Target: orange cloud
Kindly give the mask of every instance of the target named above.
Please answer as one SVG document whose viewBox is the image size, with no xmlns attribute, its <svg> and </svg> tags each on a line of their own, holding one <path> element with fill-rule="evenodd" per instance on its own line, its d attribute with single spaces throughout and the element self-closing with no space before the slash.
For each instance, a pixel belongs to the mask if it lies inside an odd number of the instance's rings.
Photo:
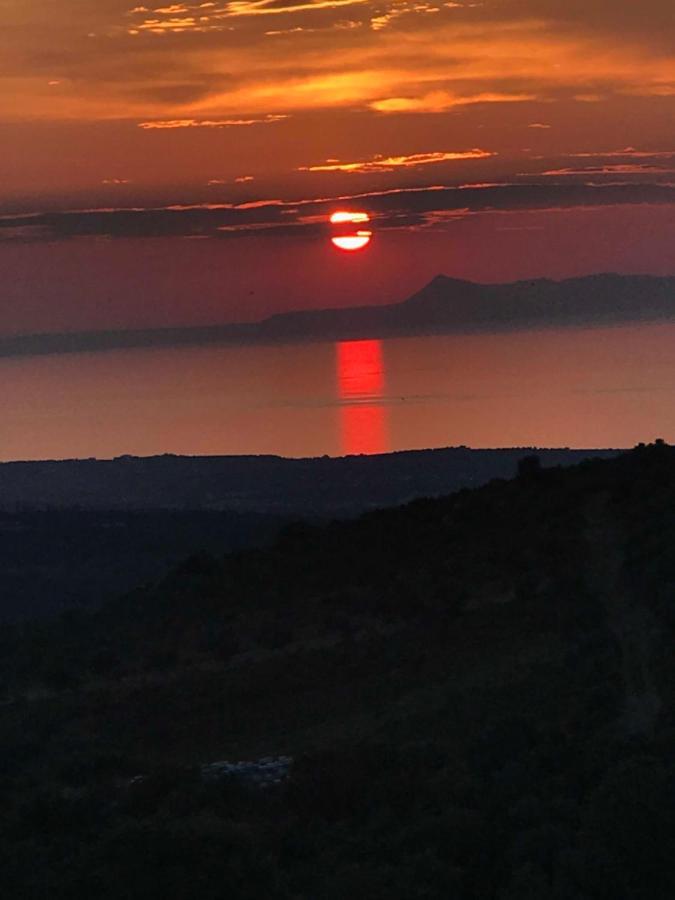
<svg viewBox="0 0 675 900">
<path fill-rule="evenodd" d="M 147 130 L 159 129 L 160 130 L 184 128 L 222 128 L 248 126 L 259 124 L 270 124 L 278 122 L 289 117 L 282 115 L 269 115 L 262 118 L 242 119 L 210 120 L 180 119 L 176 120 L 150 121 L 138 123 L 138 127 Z"/>
<path fill-rule="evenodd" d="M 456 181 L 472 179 L 475 156 L 447 157 L 427 148 L 489 146 L 500 162 L 481 165 L 482 179 L 511 178 L 532 164 L 532 154 L 514 143 L 514 135 L 530 134 L 548 172 L 577 166 L 569 154 L 599 145 L 663 146 L 665 124 L 675 116 L 675 24 L 668 0 L 642 0 L 639 5 L 607 0 L 488 0 L 481 2 L 370 0 L 132 0 L 15 2 L 3 11 L 0 45 L 2 64 L 0 103 L 5 167 L 4 198 L 10 192 L 30 209 L 30 196 L 48 196 L 57 186 L 72 197 L 100 185 L 101 173 L 122 172 L 134 183 L 134 203 L 208 198 L 207 183 L 213 174 L 230 185 L 255 162 L 256 179 L 271 196 L 292 192 L 298 170 L 312 173 L 318 192 L 329 193 L 328 183 L 359 172 L 366 187 L 388 169 L 400 173 L 399 185 L 419 181 L 425 166 L 456 159 Z M 590 164 L 650 162 L 651 156 L 589 157 Z M 404 154 L 377 155 L 383 146 L 391 150 L 392 134 L 405 134 Z M 264 143 L 256 126 L 274 123 L 293 117 Z M 69 165 L 77 146 L 93 148 L 80 166 Z M 89 204 L 105 203 L 105 192 L 86 196 Z M 45 152 L 46 127 L 58 152 Z M 240 128 L 235 140 L 224 141 L 229 128 Z M 88 140 L 95 126 L 107 139 Z M 595 102 L 593 117 L 585 103 Z"/>
<path fill-rule="evenodd" d="M 536 94 L 526 93 L 517 93 L 511 94 L 503 93 L 485 92 L 467 96 L 459 96 L 447 91 L 434 91 L 418 97 L 392 97 L 371 102 L 370 107 L 377 112 L 388 113 L 415 112 L 419 113 L 442 112 L 460 106 L 481 103 L 496 103 L 533 101 L 537 99 Z"/>
<path fill-rule="evenodd" d="M 580 152 L 569 154 L 570 158 L 671 158 L 675 158 L 675 149 L 671 150 L 656 151 L 652 150 L 639 150 L 633 147 L 628 147 L 620 150 L 587 152 Z"/>
<path fill-rule="evenodd" d="M 670 174 L 675 172 L 675 168 L 666 168 L 648 164 L 626 163 L 628 164 L 614 164 L 594 166 L 587 166 L 578 168 L 568 167 L 543 171 L 541 176 L 575 176 L 598 175 L 617 175 Z"/>
<path fill-rule="evenodd" d="M 312 2 L 282 3 L 277 0 L 232 0 L 224 4 L 209 3 L 193 4 L 182 3 L 151 9 L 144 7 L 137 7 L 129 11 L 128 15 L 144 15 L 145 19 L 133 25 L 128 31 L 132 35 L 147 32 L 158 34 L 169 32 L 204 32 L 228 30 L 230 26 L 224 25 L 223 21 L 231 18 L 276 15 L 292 15 L 366 4 L 370 0 L 312 0 Z"/>
<path fill-rule="evenodd" d="M 584 30 L 584 14 L 553 0 L 520 0 L 508 3 L 401 2 L 368 0 L 235 0 L 231 2 L 163 2 L 152 8 L 143 4 L 112 18 L 109 3 L 77 4 L 77 16 L 69 15 L 75 0 L 52 0 L 52 4 L 13 4 L 5 32 L 0 32 L 0 56 L 7 74 L 0 97 L 0 115 L 10 120 L 39 118 L 81 120 L 137 118 L 165 120 L 255 118 L 268 114 L 339 107 L 379 113 L 441 112 L 473 104 L 554 101 L 564 96 L 590 100 L 624 95 L 669 98 L 675 89 L 675 61 L 661 49 L 665 27 L 662 15 L 652 32 L 634 16 L 641 40 L 634 40 L 617 16 L 587 16 L 593 27 Z M 92 38 L 72 45 L 72 18 L 76 18 L 78 31 Z M 47 91 L 46 81 L 59 79 L 66 87 Z M 270 34 L 284 34 L 282 53 Z M 10 35 L 25 35 L 23 49 Z M 270 33 L 268 15 L 279 20 Z M 58 46 L 72 48 L 60 55 Z"/>
<path fill-rule="evenodd" d="M 370 26 L 373 30 L 378 31 L 388 27 L 395 21 L 403 16 L 420 13 L 437 13 L 441 11 L 438 6 L 425 2 L 416 2 L 414 3 L 403 3 L 390 7 L 388 11 L 375 16 L 370 19 Z M 452 4 L 454 7 L 458 4 Z"/>
<path fill-rule="evenodd" d="M 496 153 L 475 148 L 467 151 L 441 151 L 395 156 L 377 156 L 369 160 L 353 162 L 342 162 L 335 160 L 331 160 L 319 165 L 300 167 L 297 171 L 314 172 L 331 172 L 370 173 L 376 171 L 392 171 L 398 168 L 406 168 L 454 160 L 481 159 L 493 157 Z"/>
<path fill-rule="evenodd" d="M 233 16 L 276 15 L 326 9 L 334 9 L 349 6 L 360 5 L 368 2 L 368 0 L 313 0 L 313 2 L 281 3 L 276 0 L 232 0 L 223 11 L 224 15 Z"/>
</svg>

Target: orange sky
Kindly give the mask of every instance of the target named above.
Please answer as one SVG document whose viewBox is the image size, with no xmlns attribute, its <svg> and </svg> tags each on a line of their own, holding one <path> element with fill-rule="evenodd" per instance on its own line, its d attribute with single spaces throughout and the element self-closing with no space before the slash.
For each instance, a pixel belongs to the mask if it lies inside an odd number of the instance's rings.
<svg viewBox="0 0 675 900">
<path fill-rule="evenodd" d="M 0 33 L 0 266 L 8 304 L 0 310 L 0 332 L 244 319 L 290 307 L 392 301 L 440 272 L 487 280 L 614 270 L 675 272 L 675 18 L 672 0 L 458 0 L 454 2 L 343 0 L 247 0 L 134 4 L 120 0 L 3 0 Z M 375 233 L 367 261 L 329 260 L 324 222 L 331 211 L 343 205 L 368 210 Z"/>
</svg>

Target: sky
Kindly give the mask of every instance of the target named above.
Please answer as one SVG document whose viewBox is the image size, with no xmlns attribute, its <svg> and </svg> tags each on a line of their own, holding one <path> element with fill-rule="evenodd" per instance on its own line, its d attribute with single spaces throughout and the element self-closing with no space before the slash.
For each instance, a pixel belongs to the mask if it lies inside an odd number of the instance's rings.
<svg viewBox="0 0 675 900">
<path fill-rule="evenodd" d="M 439 273 L 482 281 L 576 275 L 604 271 L 675 274 L 675 12 L 672 0 L 519 0 L 385 2 L 365 0 L 241 0 L 134 5 L 123 0 L 0 0 L 0 279 L 0 334 L 198 324 L 254 319 L 289 309 L 391 302 L 403 299 Z M 348 255 L 331 247 L 327 218 L 337 209 L 367 210 L 374 236 L 367 249 Z"/>
</svg>

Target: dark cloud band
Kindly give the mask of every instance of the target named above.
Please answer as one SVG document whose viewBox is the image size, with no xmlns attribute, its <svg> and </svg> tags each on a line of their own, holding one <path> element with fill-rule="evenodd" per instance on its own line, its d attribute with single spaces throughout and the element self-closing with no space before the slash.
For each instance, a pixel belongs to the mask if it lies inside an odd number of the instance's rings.
<svg viewBox="0 0 675 900">
<path fill-rule="evenodd" d="M 479 186 L 413 188 L 321 199 L 295 201 L 263 200 L 239 205 L 219 204 L 153 208 L 75 210 L 3 217 L 0 221 L 0 241 L 38 241 L 98 237 L 120 238 L 169 237 L 187 238 L 194 237 L 228 238 L 254 234 L 272 236 L 322 235 L 328 227 L 323 221 L 338 205 L 360 207 L 368 210 L 378 230 L 429 227 L 453 214 L 603 207 L 615 205 L 654 205 L 675 204 L 675 184 L 567 184 L 494 184 Z"/>
</svg>

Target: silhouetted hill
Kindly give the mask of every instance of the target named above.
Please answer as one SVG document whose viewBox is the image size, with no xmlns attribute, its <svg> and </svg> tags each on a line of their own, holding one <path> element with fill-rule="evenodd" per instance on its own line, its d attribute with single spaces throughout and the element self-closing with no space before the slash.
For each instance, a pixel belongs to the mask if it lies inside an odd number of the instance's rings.
<svg viewBox="0 0 675 900">
<path fill-rule="evenodd" d="M 257 323 L 239 323 L 197 327 L 23 335 L 0 337 L 0 356 L 78 352 L 130 347 L 194 345 L 214 343 L 268 343 L 313 340 L 345 340 L 486 330 L 491 331 L 585 325 L 603 325 L 671 319 L 675 316 L 675 278 L 640 275 L 599 274 L 559 281 L 538 279 L 507 284 L 480 284 L 439 275 L 420 291 L 403 302 L 384 306 L 298 311 L 278 314 Z"/>
<path fill-rule="evenodd" d="M 278 457 L 123 457 L 112 460 L 73 460 L 0 464 L 0 568 L 4 577 L 0 599 L 0 622 L 52 615 L 70 607 L 94 607 L 146 580 L 156 579 L 171 564 L 194 551 L 222 552 L 267 543 L 289 519 L 352 516 L 369 509 L 394 505 L 422 496 L 436 496 L 514 474 L 519 460 L 532 451 L 524 449 L 486 451 L 454 448 L 361 457 L 292 460 Z M 544 465 L 569 465 L 591 456 L 612 456 L 619 451 L 541 450 Z"/>
<path fill-rule="evenodd" d="M 422 496 L 438 496 L 466 487 L 477 486 L 497 477 L 512 477 L 519 459 L 534 451 L 530 448 L 479 450 L 462 447 L 337 458 L 290 459 L 273 456 L 188 457 L 169 455 L 150 457 L 120 457 L 110 460 L 73 460 L 0 463 L 0 510 L 64 508 L 103 509 L 219 509 L 298 516 L 319 516 L 352 515 L 374 507 L 395 505 Z M 562 449 L 537 449 L 544 465 L 572 464 L 590 456 L 611 457 L 619 450 Z"/>
<path fill-rule="evenodd" d="M 6 687 L 0 722 L 3 757 L 0 858 L 5 891 L 21 898 L 97 896 L 103 900 L 189 897 L 280 900 L 366 898 L 370 900 L 668 900 L 675 880 L 672 834 L 675 823 L 675 661 L 675 449 L 658 442 L 611 459 L 586 461 L 575 467 L 542 469 L 534 456 L 521 462 L 517 478 L 328 525 L 289 527 L 274 546 L 221 557 L 195 554 L 162 580 L 92 614 L 68 615 L 51 624 L 8 628 L 0 632 L 0 674 Z M 289 777 L 258 788 L 205 763 L 283 755 L 292 757 Z"/>
<path fill-rule="evenodd" d="M 144 581 L 156 579 L 172 563 L 198 549 L 219 553 L 267 543 L 291 518 L 325 519 L 355 515 L 368 509 L 395 505 L 421 496 L 436 496 L 514 474 L 519 460 L 532 451 L 525 449 L 486 451 L 454 448 L 360 457 L 291 460 L 278 457 L 123 457 L 111 460 L 73 460 L 0 464 L 0 569 L 4 577 L 0 599 L 0 622 L 52 615 L 70 607 L 95 607 Z M 612 456 L 619 451 L 541 450 L 544 465 L 569 465 L 593 455 Z"/>
<path fill-rule="evenodd" d="M 204 510 L 87 510 L 53 508 L 29 511 L 0 512 L 0 571 L 2 575 L 0 594 L 0 623 L 52 616 L 74 607 L 96 608 L 145 582 L 153 582 L 179 561 L 193 552 L 223 553 L 266 544 L 275 538 L 287 520 L 270 515 Z"/>
<path fill-rule="evenodd" d="M 400 320 L 414 328 L 429 322 L 452 329 L 488 327 L 502 329 L 564 325 L 606 324 L 672 318 L 675 314 L 675 278 L 646 276 L 624 276 L 613 274 L 600 274 L 563 280 L 537 279 L 499 285 L 485 285 L 439 276 L 397 308 Z"/>
</svg>

